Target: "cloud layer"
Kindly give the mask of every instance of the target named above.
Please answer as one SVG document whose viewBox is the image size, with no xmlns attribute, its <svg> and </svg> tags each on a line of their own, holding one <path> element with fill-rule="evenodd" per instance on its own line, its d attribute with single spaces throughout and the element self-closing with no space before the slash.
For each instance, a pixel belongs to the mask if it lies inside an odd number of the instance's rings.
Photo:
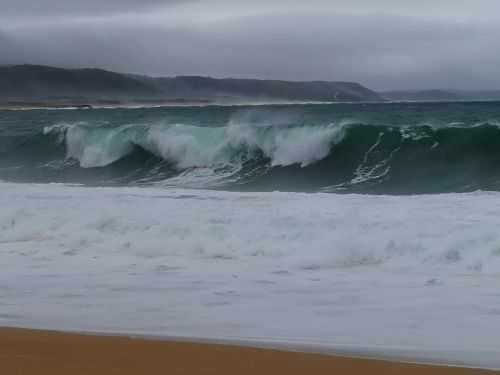
<svg viewBox="0 0 500 375">
<path fill-rule="evenodd" d="M 500 26 L 499 17 L 500 3 L 487 0 L 479 1 L 472 9 L 470 1 L 421 0 L 417 5 L 401 5 L 399 1 L 310 1 L 306 4 L 294 0 L 245 2 L 213 1 L 171 1 L 149 0 L 141 3 L 130 0 L 80 1 L 47 0 L 43 1 L 17 0 L 0 0 L 5 11 L 0 16 L 0 63 L 37 63 L 72 67 L 93 66 L 121 71 L 159 75 L 194 74 L 304 80 L 354 80 L 376 89 L 421 88 L 500 88 L 500 55 L 496 50 Z"/>
</svg>

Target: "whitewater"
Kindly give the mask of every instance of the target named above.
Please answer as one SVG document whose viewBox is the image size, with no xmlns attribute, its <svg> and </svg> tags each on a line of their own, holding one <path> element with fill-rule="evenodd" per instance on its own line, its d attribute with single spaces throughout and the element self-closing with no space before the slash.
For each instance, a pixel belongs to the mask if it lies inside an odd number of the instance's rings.
<svg viewBox="0 0 500 375">
<path fill-rule="evenodd" d="M 56 184 L 16 184 L 3 182 L 0 186 L 0 325 L 116 333 L 241 340 L 319 350 L 500 368 L 499 336 L 500 318 L 500 194 L 494 192 L 409 196 L 391 196 L 283 193 L 252 193 L 142 187 L 87 187 Z"/>
<path fill-rule="evenodd" d="M 500 369 L 500 106 L 496 102 L 472 103 L 383 103 L 184 107 L 120 109 L 0 111 L 0 326 L 24 327 L 205 340 L 354 355 Z"/>
</svg>

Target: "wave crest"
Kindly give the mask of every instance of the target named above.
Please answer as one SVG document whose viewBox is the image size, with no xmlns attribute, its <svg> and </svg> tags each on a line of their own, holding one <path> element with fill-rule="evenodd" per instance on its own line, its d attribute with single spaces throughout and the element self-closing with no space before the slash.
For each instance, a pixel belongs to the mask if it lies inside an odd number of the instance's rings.
<svg viewBox="0 0 500 375">
<path fill-rule="evenodd" d="M 8 180 L 110 184 L 160 183 L 166 186 L 216 188 L 266 191 L 275 190 L 402 194 L 456 192 L 479 190 L 500 190 L 500 127 L 487 123 L 470 126 L 452 123 L 447 126 L 387 126 L 344 121 L 333 123 L 308 124 L 303 121 L 269 117 L 272 121 L 240 117 L 229 120 L 226 126 L 211 126 L 156 123 L 152 124 L 142 123 L 113 126 L 106 124 L 78 122 L 73 124 L 61 123 L 45 128 L 43 134 L 35 134 L 28 138 L 0 139 L 1 143 L 10 145 L 0 160 L 0 173 L 2 178 Z"/>
<path fill-rule="evenodd" d="M 339 142 L 344 135 L 343 126 L 333 124 L 309 127 L 304 126 L 292 127 L 255 127 L 233 124 L 223 127 L 201 127 L 186 125 L 154 125 L 147 128 L 141 125 L 128 125 L 110 128 L 93 126 L 79 123 L 71 125 L 60 125 L 44 129 L 45 134 L 53 132 L 63 134 L 67 152 L 67 157 L 77 159 L 83 168 L 102 167 L 113 163 L 134 151 L 134 146 L 138 146 L 172 163 L 179 169 L 207 167 L 238 166 L 243 162 L 254 158 L 260 155 L 270 160 L 272 166 L 287 166 L 295 164 L 305 167 L 324 158 L 329 154 L 332 144 Z"/>
</svg>

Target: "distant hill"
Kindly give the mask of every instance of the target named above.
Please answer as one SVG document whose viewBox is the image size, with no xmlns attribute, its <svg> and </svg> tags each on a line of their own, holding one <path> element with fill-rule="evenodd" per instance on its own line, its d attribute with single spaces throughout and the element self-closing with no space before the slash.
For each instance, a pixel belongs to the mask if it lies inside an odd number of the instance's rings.
<svg viewBox="0 0 500 375">
<path fill-rule="evenodd" d="M 134 77 L 155 86 L 168 97 L 197 98 L 206 98 L 222 100 L 226 99 L 269 100 L 310 101 L 323 101 L 327 102 L 338 101 L 381 101 L 380 96 L 375 92 L 364 87 L 358 83 L 348 82 L 337 82 L 315 81 L 304 82 L 273 80 L 243 79 L 236 79 L 232 78 L 220 79 L 198 76 L 181 76 L 169 78 L 155 78 L 135 76 Z"/>
<path fill-rule="evenodd" d="M 41 99 L 82 98 L 92 98 L 99 99 L 106 98 L 151 97 L 161 96 L 161 92 L 154 87 L 125 75 L 98 69 L 64 69 L 44 66 L 30 65 L 0 66 L 0 98 L 21 99 L 25 100 L 32 99 Z"/>
<path fill-rule="evenodd" d="M 423 90 L 419 91 L 411 90 L 389 91 L 385 92 L 379 92 L 380 96 L 386 100 L 399 101 L 469 101 L 492 100 L 500 100 L 500 90 L 466 91 L 468 90 L 445 90 L 435 89 L 433 90 Z"/>
<path fill-rule="evenodd" d="M 13 66 L 0 66 L 0 98 L 4 102 L 8 100 L 25 101 L 90 100 L 167 100 L 258 101 L 381 101 L 381 96 L 357 83 L 347 82 L 298 82 L 271 80 L 241 79 L 219 79 L 196 76 L 185 76 L 162 78 L 116 73 L 99 69 L 66 69 L 35 65 L 17 65 Z"/>
<path fill-rule="evenodd" d="M 454 92 L 450 91 L 434 89 L 434 90 L 411 91 L 411 90 L 392 91 L 379 93 L 383 98 L 387 100 L 402 101 L 448 101 L 461 100 L 462 96 Z"/>
<path fill-rule="evenodd" d="M 484 90 L 480 91 L 456 91 L 456 93 L 466 100 L 500 100 L 500 90 Z"/>
</svg>

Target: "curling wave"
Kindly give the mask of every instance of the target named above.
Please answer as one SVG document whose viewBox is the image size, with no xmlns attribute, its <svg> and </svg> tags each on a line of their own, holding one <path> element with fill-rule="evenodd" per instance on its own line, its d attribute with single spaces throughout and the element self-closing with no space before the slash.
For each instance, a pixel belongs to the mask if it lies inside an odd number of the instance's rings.
<svg viewBox="0 0 500 375">
<path fill-rule="evenodd" d="M 65 182 L 91 184 L 162 184 L 166 186 L 198 187 L 243 190 L 263 190 L 350 192 L 401 194 L 455 192 L 478 190 L 500 190 L 500 129 L 496 124 L 484 123 L 473 127 L 454 123 L 444 127 L 420 126 L 387 126 L 343 121 L 328 124 L 312 125 L 265 125 L 230 122 L 227 126 L 209 127 L 179 124 L 133 124 L 120 126 L 98 125 L 85 122 L 63 123 L 45 127 L 43 132 L 21 137 L 11 136 L 0 141 L 7 145 L 1 158 L 0 178 L 13 181 Z"/>
</svg>

